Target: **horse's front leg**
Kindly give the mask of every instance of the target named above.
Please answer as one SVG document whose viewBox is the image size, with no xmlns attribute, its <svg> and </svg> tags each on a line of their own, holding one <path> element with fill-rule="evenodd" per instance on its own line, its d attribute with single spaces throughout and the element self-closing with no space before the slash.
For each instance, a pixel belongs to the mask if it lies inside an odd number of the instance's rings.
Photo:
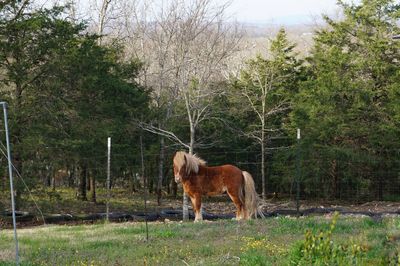
<svg viewBox="0 0 400 266">
<path fill-rule="evenodd" d="M 195 195 L 191 197 L 191 200 L 194 212 L 195 212 L 195 218 L 194 222 L 198 222 L 203 220 L 202 214 L 201 211 L 201 195 L 199 194 L 195 194 Z"/>
</svg>

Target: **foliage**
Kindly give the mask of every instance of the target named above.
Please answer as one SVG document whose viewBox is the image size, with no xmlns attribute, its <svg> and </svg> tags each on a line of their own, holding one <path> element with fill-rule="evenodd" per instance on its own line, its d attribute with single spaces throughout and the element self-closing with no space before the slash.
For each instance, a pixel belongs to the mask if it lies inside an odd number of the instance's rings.
<svg viewBox="0 0 400 266">
<path fill-rule="evenodd" d="M 367 195 L 375 194 L 381 200 L 386 185 L 397 181 L 398 157 L 399 142 L 395 136 L 400 135 L 397 110 L 392 107 L 398 102 L 399 95 L 392 90 L 400 84 L 400 77 L 398 69 L 400 43 L 391 40 L 392 33 L 400 31 L 397 22 L 399 15 L 399 6 L 390 0 L 374 0 L 372 1 L 363 1 L 359 4 L 349 4 L 339 1 L 338 3 L 343 12 L 343 18 L 337 21 L 325 16 L 328 26 L 317 31 L 314 40 L 314 45 L 308 60 L 307 80 L 301 83 L 301 89 L 295 100 L 295 108 L 291 114 L 292 130 L 300 127 L 303 133 L 301 148 L 306 165 L 301 169 L 308 169 L 311 174 L 305 176 L 304 182 L 314 184 L 319 179 L 329 197 L 336 198 L 348 193 L 340 190 L 340 184 L 348 181 L 352 183 L 351 190 L 355 191 L 359 187 L 366 187 Z M 392 170 L 382 174 L 381 166 Z M 347 165 L 346 161 L 352 162 Z"/>
<path fill-rule="evenodd" d="M 399 5 L 393 0 L 366 0 L 355 3 L 337 1 L 343 16 L 336 20 L 325 16 L 326 25 L 315 32 L 312 48 L 307 58 L 300 58 L 295 43 L 290 42 L 284 29 L 280 30 L 267 48 L 268 53 L 243 60 L 238 76 L 221 81 L 221 73 L 230 64 L 227 60 L 238 46 L 237 36 L 222 25 L 192 36 L 200 36 L 200 40 L 188 38 L 183 21 L 189 14 L 171 21 L 161 16 L 159 22 L 168 26 L 160 27 L 142 24 L 137 35 L 146 47 L 132 54 L 141 54 L 143 58 L 129 57 L 129 43 L 110 39 L 100 42 L 99 37 L 90 33 L 90 25 L 78 20 L 72 20 L 64 7 L 36 7 L 33 0 L 11 0 L 0 3 L 0 99 L 8 102 L 14 164 L 30 188 L 44 184 L 48 187 L 59 169 L 69 173 L 68 186 L 77 186 L 81 176 L 104 181 L 106 156 L 106 137 L 112 136 L 112 172 L 120 184 L 134 183 L 141 171 L 140 135 L 144 142 L 145 174 L 149 179 L 150 191 L 156 183 L 171 192 L 170 158 L 175 151 L 181 147 L 166 137 L 143 133 L 137 126 L 138 122 L 149 123 L 156 128 L 167 130 L 185 143 L 189 143 L 190 124 L 182 118 L 192 116 L 192 141 L 197 153 L 212 165 L 232 163 L 250 172 L 255 178 L 257 188 L 265 194 L 273 193 L 294 195 L 295 161 L 300 157 L 301 196 L 328 199 L 350 199 L 355 201 L 395 199 L 398 192 L 400 158 L 398 137 L 400 133 L 399 54 L 400 42 L 392 40 L 391 36 L 399 32 Z M 298 144 L 294 138 L 297 127 L 302 130 L 302 139 Z M 215 30 L 221 35 L 210 42 L 211 33 Z M 225 45 L 225 36 L 230 44 L 228 50 L 216 48 Z M 17 197 L 22 189 L 21 183 L 17 181 Z M 208 26 L 206 13 L 200 22 Z M 170 16 L 179 15 L 171 6 Z M 224 24 L 218 12 L 218 26 Z M 5 180 L 0 186 L 9 189 Z M 6 171 L 2 162 L 0 172 Z"/>
<path fill-rule="evenodd" d="M 294 265 L 340 265 L 345 264 L 351 261 L 352 264 L 358 264 L 362 262 L 362 259 L 367 250 L 366 246 L 353 243 L 343 245 L 335 243 L 332 237 L 333 232 L 336 226 L 339 215 L 337 211 L 333 216 L 329 229 L 323 230 L 316 234 L 309 230 L 306 231 L 304 240 L 294 252 L 294 258 L 290 261 Z"/>
<path fill-rule="evenodd" d="M 111 46 L 99 46 L 99 36 L 86 33 L 86 24 L 66 19 L 64 7 L 56 6 L 50 9 L 41 8 L 36 9 L 31 1 L 9 1 L 2 5 L 0 11 L 0 71 L 4 74 L 0 80 L 0 96 L 10 104 L 10 129 L 12 133 L 13 155 L 18 171 L 27 179 L 32 178 L 37 184 L 37 175 L 43 180 L 52 175 L 59 169 L 82 167 L 83 171 L 89 167 L 96 169 L 89 171 L 91 176 L 102 176 L 98 170 L 98 163 L 105 162 L 105 157 L 97 161 L 92 159 L 106 151 L 106 138 L 110 135 L 113 139 L 113 150 L 116 154 L 125 155 L 127 160 L 134 161 L 132 143 L 137 143 L 138 131 L 133 121 L 146 114 L 148 109 L 148 92 L 135 81 L 142 63 L 137 58 L 125 58 L 120 45 L 116 42 Z M 116 169 L 127 164 L 125 160 L 121 165 L 114 163 Z M 23 190 L 17 184 L 18 192 Z"/>
</svg>

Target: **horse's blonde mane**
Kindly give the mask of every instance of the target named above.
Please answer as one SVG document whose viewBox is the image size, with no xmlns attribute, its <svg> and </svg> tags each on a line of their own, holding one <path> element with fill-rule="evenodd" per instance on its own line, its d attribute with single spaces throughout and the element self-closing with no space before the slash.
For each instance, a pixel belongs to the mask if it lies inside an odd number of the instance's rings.
<svg viewBox="0 0 400 266">
<path fill-rule="evenodd" d="M 197 174 L 199 170 L 199 166 L 205 166 L 206 162 L 202 159 L 195 155 L 192 155 L 187 153 L 183 151 L 177 151 L 175 155 L 173 161 L 174 165 L 180 169 L 184 164 L 186 167 L 186 174 L 195 173 Z"/>
</svg>

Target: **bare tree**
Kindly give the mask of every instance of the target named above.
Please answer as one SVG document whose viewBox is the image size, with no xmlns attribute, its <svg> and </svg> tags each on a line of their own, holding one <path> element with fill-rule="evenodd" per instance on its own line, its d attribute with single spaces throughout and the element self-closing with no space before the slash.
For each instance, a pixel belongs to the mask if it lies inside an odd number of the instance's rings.
<svg viewBox="0 0 400 266">
<path fill-rule="evenodd" d="M 271 66 L 261 70 L 260 68 L 252 68 L 246 73 L 250 76 L 248 78 L 250 82 L 242 87 L 241 94 L 246 100 L 252 110 L 257 116 L 259 123 L 256 127 L 255 125 L 252 130 L 245 133 L 246 136 L 253 139 L 259 143 L 261 150 L 261 167 L 262 189 L 262 198 L 266 200 L 266 189 L 265 166 L 265 158 L 267 134 L 276 131 L 276 129 L 270 128 L 267 127 L 267 120 L 271 117 L 288 109 L 288 102 L 284 100 L 272 105 L 268 104 L 269 99 L 275 88 L 274 84 L 281 78 L 275 68 Z"/>
<path fill-rule="evenodd" d="M 158 204 L 161 204 L 161 191 L 164 174 L 165 154 L 165 138 L 171 139 L 174 142 L 185 144 L 172 132 L 166 130 L 167 124 L 172 114 L 176 94 L 172 85 L 172 67 L 170 55 L 172 40 L 175 33 L 174 22 L 177 19 L 175 9 L 164 10 L 162 6 L 158 10 L 159 14 L 155 12 L 156 7 L 147 5 L 146 2 L 142 3 L 138 1 L 133 3 L 133 16 L 126 14 L 127 33 L 129 38 L 128 49 L 137 57 L 144 61 L 143 69 L 140 81 L 144 86 L 153 88 L 152 92 L 153 106 L 159 115 L 150 123 L 141 123 L 142 128 L 150 132 L 160 135 L 160 144 L 157 188 Z M 151 20 L 147 19 L 151 16 Z"/>
<path fill-rule="evenodd" d="M 107 16 L 107 12 L 109 8 L 110 4 L 112 0 L 102 0 L 101 7 L 99 11 L 98 21 L 97 32 L 98 35 L 101 36 L 104 34 L 104 29 Z M 101 43 L 101 38 L 100 36 L 99 42 Z"/>
<path fill-rule="evenodd" d="M 114 1 L 110 0 L 91 0 L 90 16 L 95 32 L 101 35 L 117 36 L 125 41 L 127 54 L 139 58 L 143 61 L 143 69 L 139 80 L 144 86 L 152 88 L 152 95 L 154 107 L 158 114 L 156 119 L 141 124 L 144 129 L 160 136 L 159 175 L 157 185 L 157 191 L 160 198 L 165 162 L 165 138 L 187 149 L 192 153 L 198 144 L 196 140 L 196 132 L 200 124 L 206 119 L 210 117 L 210 99 L 222 92 L 211 85 L 217 81 L 223 79 L 223 73 L 232 54 L 236 52 L 241 37 L 235 24 L 227 21 L 225 15 L 230 1 L 217 4 L 211 0 L 203 0 L 183 1 L 179 0 L 163 1 L 125 0 Z M 190 130 L 187 136 L 178 136 L 168 127 L 170 119 L 177 116 L 186 117 Z M 177 112 L 176 105 L 183 105 L 186 111 L 184 114 Z"/>
<path fill-rule="evenodd" d="M 282 114 L 290 108 L 289 92 L 295 84 L 297 72 L 300 63 L 295 59 L 296 54 L 293 51 L 295 45 L 289 43 L 287 39 L 285 31 L 281 29 L 276 37 L 271 43 L 269 50 L 270 54 L 265 58 L 260 55 L 246 62 L 239 74 L 234 80 L 235 86 L 239 95 L 236 100 L 242 101 L 243 98 L 247 103 L 249 108 L 256 116 L 259 123 L 253 125 L 242 134 L 253 139 L 260 145 L 261 156 L 262 197 L 266 200 L 266 185 L 265 164 L 266 144 L 268 139 L 280 131 L 280 127 L 268 122 L 272 118 Z"/>
<path fill-rule="evenodd" d="M 75 20 L 83 20 L 88 21 L 88 31 L 100 35 L 99 41 L 100 45 L 104 40 L 108 41 L 121 40 L 126 36 L 125 31 L 126 30 L 124 17 L 125 11 L 129 10 L 131 3 L 136 0 L 92 0 L 88 1 L 74 0 L 50 0 L 50 3 L 67 6 L 70 19 Z"/>
<path fill-rule="evenodd" d="M 139 58 L 143 59 L 145 64 L 141 79 L 142 83 L 153 88 L 153 97 L 154 105 L 162 114 L 157 120 L 152 123 L 143 124 L 143 129 L 161 135 L 161 143 L 167 138 L 193 152 L 196 146 L 196 131 L 201 123 L 210 116 L 210 99 L 222 92 L 211 85 L 217 81 L 223 79 L 222 73 L 229 59 L 237 49 L 240 37 L 235 24 L 226 22 L 225 14 L 228 3 L 216 5 L 210 0 L 181 1 L 177 0 L 171 0 L 157 5 L 136 2 L 134 17 L 127 18 L 133 26 L 128 30 L 131 42 L 130 47 Z M 187 139 L 178 136 L 168 128 L 168 122 L 170 118 L 177 115 L 185 115 L 190 129 Z M 183 104 L 186 114 L 177 114 L 175 106 Z M 162 160 L 160 155 L 160 168 L 159 182 L 161 186 L 162 175 L 161 166 Z M 163 144 L 159 155 L 163 154 Z"/>
</svg>

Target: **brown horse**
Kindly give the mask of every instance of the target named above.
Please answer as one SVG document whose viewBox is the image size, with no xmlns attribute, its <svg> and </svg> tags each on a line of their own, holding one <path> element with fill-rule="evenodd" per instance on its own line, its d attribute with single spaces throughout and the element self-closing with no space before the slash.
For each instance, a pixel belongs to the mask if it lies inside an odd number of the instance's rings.
<svg viewBox="0 0 400 266">
<path fill-rule="evenodd" d="M 247 172 L 243 171 L 232 165 L 226 165 L 211 167 L 206 167 L 206 162 L 195 155 L 191 155 L 182 151 L 177 151 L 173 159 L 173 165 L 175 180 L 177 183 L 182 182 L 184 191 L 190 197 L 195 213 L 195 222 L 202 220 L 201 207 L 201 197 L 204 195 L 217 195 L 226 192 L 229 196 L 237 208 L 236 217 L 237 220 L 248 219 L 254 216 L 256 217 L 258 212 L 262 217 L 262 213 L 258 211 L 258 206 L 259 198 L 256 192 L 252 176 Z"/>
</svg>

